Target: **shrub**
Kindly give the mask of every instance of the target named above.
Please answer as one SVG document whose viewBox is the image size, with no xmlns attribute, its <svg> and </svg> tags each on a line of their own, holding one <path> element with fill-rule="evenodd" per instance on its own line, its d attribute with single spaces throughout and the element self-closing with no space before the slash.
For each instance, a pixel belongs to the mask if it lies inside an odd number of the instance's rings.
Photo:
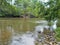
<svg viewBox="0 0 60 45">
<path fill-rule="evenodd" d="M 55 31 L 56 35 L 55 33 L 55 39 L 56 37 L 57 41 L 60 41 L 60 27 L 58 27 Z"/>
<path fill-rule="evenodd" d="M 57 25 L 57 27 L 60 27 L 60 20 L 58 20 Z"/>
</svg>

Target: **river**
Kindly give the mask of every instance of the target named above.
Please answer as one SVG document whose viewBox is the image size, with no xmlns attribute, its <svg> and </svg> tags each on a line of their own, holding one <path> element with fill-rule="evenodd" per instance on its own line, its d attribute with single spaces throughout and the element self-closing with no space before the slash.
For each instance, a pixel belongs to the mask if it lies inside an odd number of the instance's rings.
<svg viewBox="0 0 60 45">
<path fill-rule="evenodd" d="M 39 43 L 38 45 L 40 44 L 40 42 L 44 42 L 45 38 L 42 34 L 44 30 L 45 27 L 47 29 L 50 27 L 48 26 L 48 22 L 44 20 L 37 21 L 32 23 L 38 23 L 38 25 L 37 26 L 35 26 L 34 30 L 33 30 L 33 32 L 30 31 L 22 32 L 19 34 L 14 31 L 13 27 L 10 26 L 6 27 L 10 31 L 11 30 L 11 39 L 9 40 L 9 44 L 8 45 L 36 45 L 36 43 Z M 54 27 L 56 28 L 56 23 L 54 24 L 55 26 Z M 38 35 L 40 35 L 41 37 L 39 38 L 39 36 Z M 42 32 L 40 33 L 40 32 Z M 53 25 L 52 26 L 53 26 Z M 41 34 L 41 35 L 40 34 Z M 6 43 L 5 43 L 6 44 Z"/>
</svg>

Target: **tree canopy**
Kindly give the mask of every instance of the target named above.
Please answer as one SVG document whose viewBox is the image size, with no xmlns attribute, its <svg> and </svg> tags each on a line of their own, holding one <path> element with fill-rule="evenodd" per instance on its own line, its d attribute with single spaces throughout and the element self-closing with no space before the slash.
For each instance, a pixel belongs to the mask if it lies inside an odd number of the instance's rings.
<svg viewBox="0 0 60 45">
<path fill-rule="evenodd" d="M 59 3 L 60 5 L 60 0 L 49 0 L 49 2 L 45 3 L 46 6 L 50 6 L 46 8 L 45 9 L 45 16 L 44 14 L 45 19 L 51 21 L 51 20 L 55 20 L 60 17 L 59 13 L 60 15 L 60 7 Z"/>
<path fill-rule="evenodd" d="M 44 2 L 37 0 L 16 0 L 14 1 L 14 5 L 10 4 L 12 3 L 12 0 L 0 0 L 0 16 L 8 16 L 6 15 L 11 16 L 11 15 L 15 16 L 26 15 L 26 14 L 30 15 L 31 14 L 37 17 L 42 17 L 49 21 L 54 20 L 58 18 L 60 18 L 60 14 L 59 16 L 60 12 L 60 0 L 49 0 L 48 2 Z M 9 4 L 9 2 L 10 2 L 10 3 Z"/>
</svg>

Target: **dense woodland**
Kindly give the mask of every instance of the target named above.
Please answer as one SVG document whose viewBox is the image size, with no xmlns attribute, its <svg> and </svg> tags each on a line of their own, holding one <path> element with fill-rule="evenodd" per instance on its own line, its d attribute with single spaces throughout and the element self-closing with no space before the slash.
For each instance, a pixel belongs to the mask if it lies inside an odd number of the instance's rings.
<svg viewBox="0 0 60 45">
<path fill-rule="evenodd" d="M 49 0 L 48 2 L 44 2 L 37 0 L 15 0 L 13 4 L 12 1 L 13 0 L 0 0 L 0 17 L 20 17 L 26 15 L 24 16 L 29 15 L 36 17 L 42 17 L 46 19 L 46 20 L 50 20 L 54 19 L 52 20 L 59 18 L 60 18 L 60 14 L 59 16 L 60 12 L 60 0 Z"/>
</svg>

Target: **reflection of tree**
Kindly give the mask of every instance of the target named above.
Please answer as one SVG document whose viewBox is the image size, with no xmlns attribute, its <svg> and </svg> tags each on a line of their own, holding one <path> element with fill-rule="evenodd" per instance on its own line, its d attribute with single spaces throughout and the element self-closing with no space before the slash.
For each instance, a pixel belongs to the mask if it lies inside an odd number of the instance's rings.
<svg viewBox="0 0 60 45">
<path fill-rule="evenodd" d="M 9 31 L 5 29 L 7 28 L 3 27 L 2 27 L 1 31 L 1 35 L 0 42 L 1 40 L 1 45 L 9 45 L 11 41 L 11 39 L 10 41 L 11 37 L 12 33 Z"/>
</svg>

